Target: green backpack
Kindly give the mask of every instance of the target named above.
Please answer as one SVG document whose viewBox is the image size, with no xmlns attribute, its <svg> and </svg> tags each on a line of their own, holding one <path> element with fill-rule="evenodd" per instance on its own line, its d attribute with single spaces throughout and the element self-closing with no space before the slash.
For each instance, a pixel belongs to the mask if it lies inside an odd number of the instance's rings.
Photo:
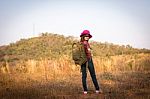
<svg viewBox="0 0 150 99">
<path fill-rule="evenodd" d="M 87 58 L 85 52 L 84 45 L 80 42 L 75 42 L 77 43 L 73 43 L 72 46 L 72 59 L 73 59 L 75 64 L 77 65 L 81 65 L 85 63 L 86 61 L 87 63 Z"/>
</svg>

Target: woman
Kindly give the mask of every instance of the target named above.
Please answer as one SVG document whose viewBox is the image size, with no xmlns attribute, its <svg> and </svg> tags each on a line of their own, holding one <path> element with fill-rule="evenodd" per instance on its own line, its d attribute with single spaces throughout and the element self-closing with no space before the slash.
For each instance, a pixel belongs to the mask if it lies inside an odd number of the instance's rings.
<svg viewBox="0 0 150 99">
<path fill-rule="evenodd" d="M 87 60 L 87 62 L 81 65 L 82 79 L 82 83 L 84 91 L 84 92 L 82 93 L 87 94 L 88 89 L 87 86 L 86 80 L 87 76 L 87 70 L 86 72 L 87 68 L 86 70 L 87 67 L 89 71 L 94 85 L 96 90 L 95 92 L 97 93 L 101 93 L 102 91 L 99 87 L 96 77 L 95 72 L 93 61 L 92 59 L 90 46 L 88 42 L 91 37 L 92 39 L 92 36 L 89 31 L 90 30 L 85 30 L 81 33 L 80 38 L 81 36 L 81 42 L 84 46 L 86 56 Z"/>
</svg>

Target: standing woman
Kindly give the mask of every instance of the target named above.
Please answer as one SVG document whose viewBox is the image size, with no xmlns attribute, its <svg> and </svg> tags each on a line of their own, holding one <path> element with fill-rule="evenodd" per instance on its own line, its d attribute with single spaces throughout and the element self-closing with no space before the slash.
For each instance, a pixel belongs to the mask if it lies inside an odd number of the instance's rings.
<svg viewBox="0 0 150 99">
<path fill-rule="evenodd" d="M 86 71 L 88 67 L 88 69 L 89 71 L 94 85 L 96 90 L 95 92 L 98 93 L 102 93 L 102 91 L 99 87 L 96 77 L 94 66 L 91 54 L 91 50 L 90 46 L 88 42 L 91 37 L 92 39 L 92 36 L 89 31 L 90 30 L 85 30 L 81 33 L 80 38 L 81 36 L 81 41 L 80 42 L 84 45 L 85 55 L 86 53 L 87 62 L 81 65 L 82 79 L 82 83 L 84 91 L 84 92 L 82 93 L 87 94 L 88 89 L 87 86 L 86 80 L 87 76 L 87 71 Z"/>
</svg>

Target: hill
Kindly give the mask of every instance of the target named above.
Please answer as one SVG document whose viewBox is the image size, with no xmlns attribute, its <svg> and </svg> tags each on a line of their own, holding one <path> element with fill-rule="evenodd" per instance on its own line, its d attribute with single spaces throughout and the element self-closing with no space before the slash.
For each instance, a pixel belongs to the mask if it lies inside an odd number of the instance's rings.
<svg viewBox="0 0 150 99">
<path fill-rule="evenodd" d="M 48 33 L 40 33 L 42 34 L 39 37 L 35 37 L 26 39 L 22 39 L 16 42 L 17 43 L 12 43 L 6 46 L 0 46 L 0 61 L 9 60 L 7 61 L 24 60 L 33 59 L 37 60 L 43 58 L 51 59 L 54 58 L 54 59 L 59 57 L 63 55 L 66 55 L 71 56 L 71 51 L 72 43 L 78 41 L 78 39 L 72 36 L 64 37 L 66 36 L 56 34 Z M 91 46 L 93 49 L 93 55 L 96 56 L 110 56 L 126 54 L 146 53 L 150 53 L 150 50 L 146 49 L 141 49 L 133 48 L 132 46 L 128 45 L 122 45 L 122 46 L 111 44 L 113 43 L 104 43 L 93 41 L 91 41 Z"/>
<path fill-rule="evenodd" d="M 78 39 L 72 36 L 66 37 L 62 35 L 47 33 L 43 33 L 38 37 L 26 39 L 22 39 L 18 41 L 7 46 L 0 46 L 0 96 L 4 99 L 16 98 L 21 99 L 31 98 L 40 99 L 73 99 L 96 99 L 100 98 L 105 99 L 135 99 L 149 99 L 150 87 L 150 54 L 150 50 L 144 49 L 138 49 L 134 48 L 129 45 L 123 45 L 121 46 L 110 43 L 103 43 L 94 41 L 90 41 L 94 56 L 93 61 L 98 81 L 104 93 L 100 94 L 95 94 L 95 89 L 93 88 L 93 84 L 91 78 L 87 77 L 87 81 L 89 90 L 87 95 L 83 95 L 82 88 L 81 78 L 82 76 L 80 71 L 81 67 L 75 65 L 71 58 L 71 51 L 72 43 L 78 41 Z M 89 72 L 87 72 L 87 76 L 89 77 Z"/>
</svg>

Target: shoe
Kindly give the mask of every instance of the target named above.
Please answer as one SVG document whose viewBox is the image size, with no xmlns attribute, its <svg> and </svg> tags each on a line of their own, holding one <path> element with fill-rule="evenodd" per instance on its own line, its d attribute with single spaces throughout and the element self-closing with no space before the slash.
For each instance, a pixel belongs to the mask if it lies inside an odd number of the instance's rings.
<svg viewBox="0 0 150 99">
<path fill-rule="evenodd" d="M 103 93 L 103 91 L 101 89 L 99 90 L 94 91 L 97 93 L 95 94 Z"/>
<path fill-rule="evenodd" d="M 101 92 L 98 90 L 95 91 L 97 95 L 98 94 Z"/>
<path fill-rule="evenodd" d="M 86 95 L 87 93 L 87 91 L 84 91 L 83 94 Z"/>
</svg>

